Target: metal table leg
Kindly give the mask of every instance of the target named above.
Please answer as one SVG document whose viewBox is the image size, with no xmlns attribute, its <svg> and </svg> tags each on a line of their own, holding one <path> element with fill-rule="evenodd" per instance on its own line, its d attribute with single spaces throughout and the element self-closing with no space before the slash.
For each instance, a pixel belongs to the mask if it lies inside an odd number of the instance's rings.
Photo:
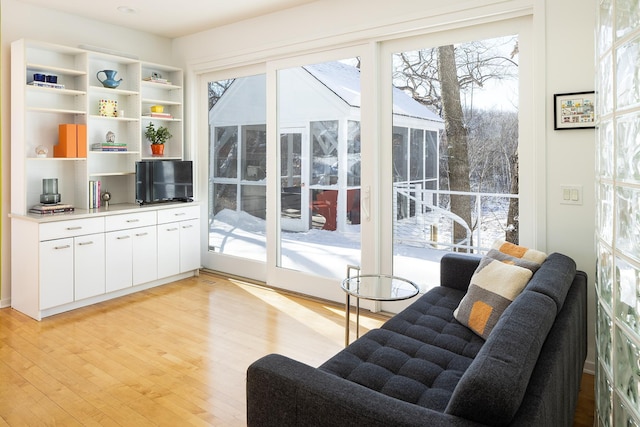
<svg viewBox="0 0 640 427">
<path fill-rule="evenodd" d="M 346 348 L 349 344 L 350 332 L 350 297 L 349 293 L 346 293 L 345 315 L 345 346 Z"/>
</svg>

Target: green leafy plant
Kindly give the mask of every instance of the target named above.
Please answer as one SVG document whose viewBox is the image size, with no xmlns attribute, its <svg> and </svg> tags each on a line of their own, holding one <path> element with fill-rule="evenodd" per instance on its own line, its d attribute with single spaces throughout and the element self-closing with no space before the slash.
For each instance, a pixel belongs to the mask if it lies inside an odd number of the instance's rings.
<svg viewBox="0 0 640 427">
<path fill-rule="evenodd" d="M 156 129 L 151 121 L 146 128 L 145 137 L 150 141 L 152 145 L 159 144 L 164 144 L 167 140 L 173 136 L 166 127 L 160 126 Z"/>
</svg>

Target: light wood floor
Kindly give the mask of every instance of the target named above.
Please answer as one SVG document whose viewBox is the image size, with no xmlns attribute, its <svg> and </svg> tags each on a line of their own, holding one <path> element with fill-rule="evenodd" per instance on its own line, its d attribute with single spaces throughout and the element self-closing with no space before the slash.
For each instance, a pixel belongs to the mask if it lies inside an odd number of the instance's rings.
<svg viewBox="0 0 640 427">
<path fill-rule="evenodd" d="M 341 349 L 344 342 L 344 307 L 283 294 L 253 285 L 204 273 L 197 278 L 192 278 L 93 306 L 54 316 L 38 322 L 10 308 L 0 310 L 0 426 L 81 425 L 131 426 L 186 425 L 245 426 L 245 371 L 250 363 L 268 353 L 277 352 L 316 366 Z M 575 426 L 591 426 L 593 422 L 593 376 L 585 376 Z M 360 319 L 362 330 L 378 326 L 383 320 L 380 316 L 366 316 Z"/>
</svg>

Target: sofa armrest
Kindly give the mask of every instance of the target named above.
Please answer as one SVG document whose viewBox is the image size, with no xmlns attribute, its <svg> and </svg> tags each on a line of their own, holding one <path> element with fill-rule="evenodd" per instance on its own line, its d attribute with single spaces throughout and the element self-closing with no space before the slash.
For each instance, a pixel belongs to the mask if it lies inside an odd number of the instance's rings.
<svg viewBox="0 0 640 427">
<path fill-rule="evenodd" d="M 247 369 L 247 423 L 248 427 L 341 426 L 349 425 L 384 426 L 476 426 L 480 425 L 464 419 L 435 411 L 390 397 L 334 375 L 304 364 L 281 355 L 271 354 L 256 361 Z"/>
<path fill-rule="evenodd" d="M 471 279 L 482 257 L 475 255 L 452 253 L 447 253 L 442 257 L 440 267 L 440 285 L 464 291 L 467 290 Z"/>
</svg>

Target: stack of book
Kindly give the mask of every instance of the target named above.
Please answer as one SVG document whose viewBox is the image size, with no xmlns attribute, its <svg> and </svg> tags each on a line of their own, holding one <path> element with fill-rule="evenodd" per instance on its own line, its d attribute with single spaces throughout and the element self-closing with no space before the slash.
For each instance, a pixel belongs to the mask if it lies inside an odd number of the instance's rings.
<svg viewBox="0 0 640 427">
<path fill-rule="evenodd" d="M 162 118 L 168 119 L 172 119 L 174 117 L 169 113 L 164 113 L 151 112 L 147 113 L 143 113 L 143 116 L 147 117 Z"/>
<path fill-rule="evenodd" d="M 101 143 L 96 143 L 92 144 L 92 151 L 115 152 L 127 152 L 127 143 L 117 143 L 103 142 Z"/>
<path fill-rule="evenodd" d="M 59 89 L 63 89 L 66 87 L 62 84 L 52 83 L 47 82 L 33 81 L 26 84 L 33 86 L 49 88 Z"/>
<path fill-rule="evenodd" d="M 68 213 L 74 211 L 74 206 L 67 204 L 62 204 L 41 204 L 35 205 L 29 209 L 29 212 L 32 213 L 44 215 L 51 214 Z"/>
<path fill-rule="evenodd" d="M 159 77 L 150 76 L 148 77 L 144 77 L 143 80 L 146 81 L 157 83 L 166 84 L 172 84 L 170 83 L 172 82 L 167 79 Z"/>
<path fill-rule="evenodd" d="M 89 209 L 97 208 L 101 208 L 101 181 L 97 180 L 89 180 Z"/>
</svg>

